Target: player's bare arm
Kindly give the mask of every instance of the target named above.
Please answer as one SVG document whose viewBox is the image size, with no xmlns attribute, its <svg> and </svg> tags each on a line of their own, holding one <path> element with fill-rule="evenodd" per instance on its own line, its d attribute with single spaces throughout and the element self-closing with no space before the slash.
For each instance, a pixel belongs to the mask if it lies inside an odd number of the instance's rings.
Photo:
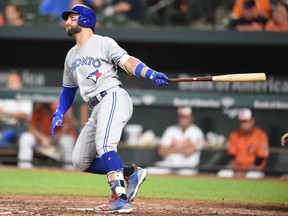
<svg viewBox="0 0 288 216">
<path fill-rule="evenodd" d="M 150 68 L 138 59 L 134 57 L 131 57 L 123 56 L 120 60 L 119 66 L 127 72 L 128 74 L 137 76 L 138 77 L 146 78 L 155 83 L 159 86 L 164 86 L 169 84 L 168 79 L 168 77 L 164 74 L 156 71 Z"/>
<path fill-rule="evenodd" d="M 189 156 L 190 155 L 196 151 L 196 148 L 192 145 L 188 145 L 184 147 L 179 147 L 172 145 L 167 147 L 165 146 L 160 146 L 158 150 L 159 155 L 163 157 L 164 157 L 171 154 L 175 153 L 179 153 L 185 155 L 185 156 Z"/>
<path fill-rule="evenodd" d="M 281 138 L 281 144 L 283 147 L 288 140 L 288 133 L 284 134 Z"/>
<path fill-rule="evenodd" d="M 29 127 L 29 130 L 41 144 L 42 146 L 47 148 L 51 146 L 52 143 L 50 137 L 46 135 L 40 131 L 35 127 Z"/>
</svg>

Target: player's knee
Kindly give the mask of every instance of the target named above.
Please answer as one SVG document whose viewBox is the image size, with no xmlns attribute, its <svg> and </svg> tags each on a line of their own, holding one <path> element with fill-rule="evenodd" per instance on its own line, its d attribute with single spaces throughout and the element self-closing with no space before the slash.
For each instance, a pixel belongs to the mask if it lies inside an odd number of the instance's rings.
<svg viewBox="0 0 288 216">
<path fill-rule="evenodd" d="M 96 145 L 97 154 L 101 157 L 105 152 L 113 151 L 117 152 L 117 143 L 109 143 L 105 145 L 101 144 L 103 145 Z"/>
<path fill-rule="evenodd" d="M 91 163 L 87 163 L 82 159 L 84 158 L 79 157 L 79 155 L 73 152 L 72 157 L 72 162 L 74 169 L 80 171 L 84 172 L 86 170 L 90 167 Z"/>
</svg>

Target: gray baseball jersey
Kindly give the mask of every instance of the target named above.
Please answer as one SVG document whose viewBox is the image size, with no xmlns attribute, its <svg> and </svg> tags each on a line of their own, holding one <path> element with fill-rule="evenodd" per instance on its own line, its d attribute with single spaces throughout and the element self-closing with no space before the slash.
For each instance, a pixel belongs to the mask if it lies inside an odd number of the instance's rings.
<svg viewBox="0 0 288 216">
<path fill-rule="evenodd" d="M 117 66 L 122 56 L 128 55 L 126 51 L 119 46 L 114 40 L 110 38 L 97 35 L 93 35 L 80 49 L 75 46 L 71 48 L 67 54 L 65 61 L 64 71 L 63 78 L 63 86 L 68 87 L 79 87 L 82 98 L 87 102 L 97 94 L 103 91 L 111 88 L 122 83 L 118 79 L 117 70 Z"/>
<path fill-rule="evenodd" d="M 120 60 L 127 59 L 129 56 L 126 51 L 119 46 L 113 39 L 97 35 L 93 35 L 80 49 L 75 46 L 70 49 L 66 57 L 63 78 L 63 87 L 79 87 L 82 98 L 87 102 L 94 97 L 103 91 L 107 92 L 106 96 L 93 108 L 90 118 L 81 132 L 76 142 L 72 155 L 74 167 L 79 170 L 85 171 L 91 164 L 97 154 L 101 155 L 109 151 L 117 151 L 117 145 L 120 140 L 123 128 L 131 117 L 133 112 L 133 108 L 132 101 L 129 95 L 123 88 L 119 87 L 121 83 L 118 78 L 117 71 L 117 67 Z"/>
</svg>

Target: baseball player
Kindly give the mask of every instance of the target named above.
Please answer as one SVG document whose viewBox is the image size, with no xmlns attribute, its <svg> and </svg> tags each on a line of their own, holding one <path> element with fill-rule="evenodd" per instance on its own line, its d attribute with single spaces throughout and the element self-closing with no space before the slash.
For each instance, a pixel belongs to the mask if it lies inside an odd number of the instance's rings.
<svg viewBox="0 0 288 216">
<path fill-rule="evenodd" d="M 216 176 L 223 177 L 234 177 L 259 178 L 263 178 L 265 175 L 265 170 L 267 161 L 269 157 L 269 141 L 267 133 L 256 125 L 255 119 L 252 114 L 251 110 L 247 108 L 240 109 L 238 114 L 239 128 L 232 131 L 229 137 L 228 144 L 227 152 L 231 159 L 229 165 L 230 169 L 223 169 L 218 172 Z"/>
<path fill-rule="evenodd" d="M 159 86 L 164 86 L 169 84 L 167 76 L 150 68 L 138 59 L 130 55 L 116 43 L 113 39 L 94 34 L 94 30 L 96 23 L 96 15 L 93 10 L 86 6 L 77 4 L 69 10 L 63 12 L 62 17 L 66 22 L 66 34 L 75 39 L 76 45 L 71 48 L 67 54 L 65 61 L 63 76 L 63 87 L 59 97 L 59 103 L 51 124 L 51 136 L 54 137 L 54 130 L 56 126 L 61 126 L 63 114 L 69 109 L 73 102 L 75 94 L 78 88 L 82 97 L 92 111 L 89 119 L 85 126 L 82 130 L 76 142 L 72 156 L 73 165 L 78 170 L 91 173 L 100 174 L 107 174 L 107 180 L 112 192 L 112 197 L 108 204 L 100 205 L 93 208 L 97 212 L 101 212 L 108 213 L 112 212 L 123 213 L 128 213 L 132 212 L 131 202 L 135 197 L 141 184 L 147 175 L 147 170 L 139 167 L 123 167 L 122 161 L 117 152 L 117 145 L 120 139 L 123 128 L 131 117 L 133 110 L 132 100 L 126 91 L 122 88 L 122 84 L 119 80 L 117 74 L 117 67 L 119 66 L 129 74 L 141 77 L 146 78 Z M 127 191 L 126 191 L 124 178 L 127 180 Z"/>
<path fill-rule="evenodd" d="M 178 125 L 172 125 L 166 128 L 162 136 L 158 151 L 159 155 L 163 158 L 163 160 L 155 162 L 153 167 L 147 167 L 148 173 L 161 174 L 168 174 L 191 175 L 196 175 L 198 172 L 197 166 L 199 165 L 201 152 L 205 142 L 204 134 L 201 128 L 194 124 L 194 117 L 191 107 L 180 107 L 177 109 L 178 119 Z"/>
</svg>

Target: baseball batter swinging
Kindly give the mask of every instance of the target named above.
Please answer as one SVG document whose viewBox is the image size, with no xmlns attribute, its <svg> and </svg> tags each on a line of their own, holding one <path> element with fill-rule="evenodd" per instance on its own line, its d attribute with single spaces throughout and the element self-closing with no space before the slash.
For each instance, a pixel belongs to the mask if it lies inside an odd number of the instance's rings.
<svg viewBox="0 0 288 216">
<path fill-rule="evenodd" d="M 77 139 L 72 156 L 72 159 L 75 169 L 85 172 L 100 174 L 107 174 L 107 178 L 112 194 L 112 200 L 107 204 L 97 206 L 93 209 L 97 212 L 108 212 L 128 213 L 132 212 L 131 202 L 135 197 L 141 184 L 147 175 L 147 171 L 139 166 L 123 167 L 121 157 L 117 154 L 117 145 L 120 139 L 122 131 L 125 125 L 132 116 L 133 108 L 131 99 L 127 92 L 123 89 L 117 75 L 117 67 L 119 66 L 129 74 L 145 78 L 160 86 L 168 85 L 168 78 L 165 74 L 157 72 L 147 66 L 137 58 L 131 56 L 112 39 L 94 34 L 94 30 L 96 23 L 96 15 L 92 9 L 83 5 L 76 5 L 69 10 L 62 13 L 62 17 L 66 22 L 66 34 L 75 39 L 76 45 L 71 48 L 67 54 L 65 61 L 63 76 L 63 87 L 59 97 L 58 107 L 53 116 L 51 127 L 51 136 L 54 137 L 54 130 L 56 126 L 62 126 L 62 117 L 72 104 L 78 87 L 81 95 L 91 110 L 91 116 Z M 127 182 L 127 192 L 125 186 L 125 179 Z"/>
</svg>

